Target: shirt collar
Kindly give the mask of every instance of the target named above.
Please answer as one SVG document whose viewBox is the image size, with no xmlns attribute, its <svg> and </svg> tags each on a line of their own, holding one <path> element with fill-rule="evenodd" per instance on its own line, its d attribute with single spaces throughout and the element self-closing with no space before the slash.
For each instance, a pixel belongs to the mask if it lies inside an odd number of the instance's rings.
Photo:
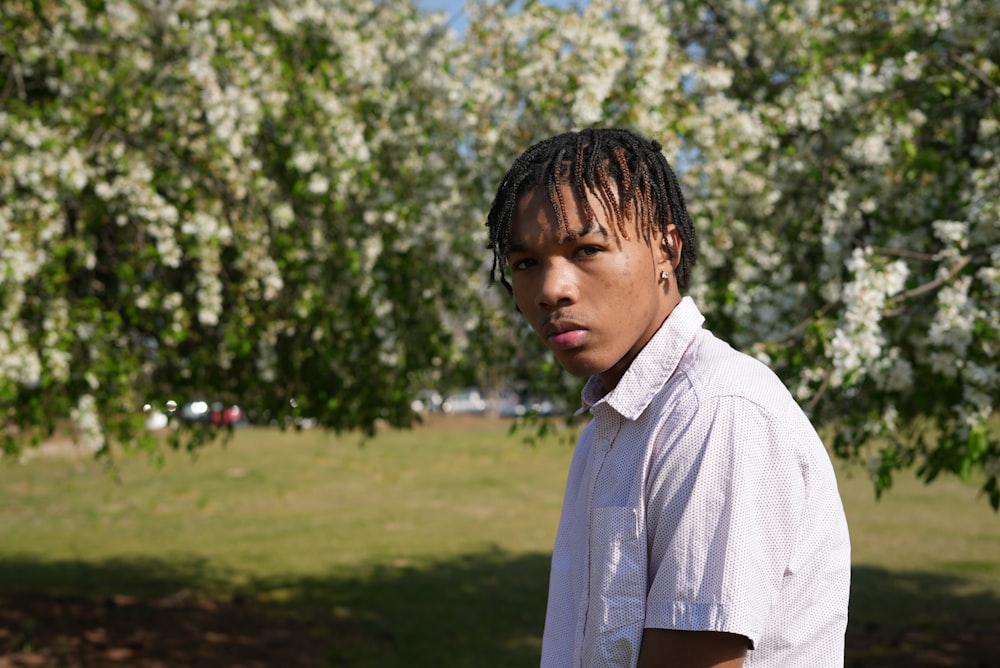
<svg viewBox="0 0 1000 668">
<path fill-rule="evenodd" d="M 704 318 L 691 297 L 683 297 L 650 340 L 637 355 L 612 391 L 607 393 L 596 375 L 590 377 L 582 392 L 582 407 L 576 412 L 577 416 L 603 402 L 627 419 L 634 420 L 639 417 L 676 369 L 684 352 L 703 324 Z"/>
</svg>

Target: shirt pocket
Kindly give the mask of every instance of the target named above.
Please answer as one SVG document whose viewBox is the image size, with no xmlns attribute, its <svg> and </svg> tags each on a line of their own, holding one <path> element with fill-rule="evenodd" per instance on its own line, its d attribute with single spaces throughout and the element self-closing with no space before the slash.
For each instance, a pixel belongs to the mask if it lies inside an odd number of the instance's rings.
<svg viewBox="0 0 1000 668">
<path fill-rule="evenodd" d="M 601 507 L 594 510 L 591 538 L 591 561 L 590 565 L 591 581 L 591 608 L 589 616 L 599 624 L 598 632 L 602 634 L 629 625 L 638 624 L 641 629 L 645 613 L 646 583 L 645 552 L 639 538 L 638 512 L 634 509 L 625 507 Z"/>
</svg>

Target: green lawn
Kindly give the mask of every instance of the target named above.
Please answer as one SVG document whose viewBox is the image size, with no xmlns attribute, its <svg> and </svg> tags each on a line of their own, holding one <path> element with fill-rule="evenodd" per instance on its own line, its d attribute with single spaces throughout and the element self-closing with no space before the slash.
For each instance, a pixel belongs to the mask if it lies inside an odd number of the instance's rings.
<svg viewBox="0 0 1000 668">
<path fill-rule="evenodd" d="M 314 642 L 298 661 L 238 665 L 393 666 L 528 666 L 537 664 L 547 576 L 547 568 L 571 447 L 552 441 L 529 447 L 509 436 L 502 422 L 469 420 L 406 432 L 386 432 L 369 441 L 312 431 L 299 434 L 242 429 L 226 447 L 210 447 L 196 457 L 171 453 L 160 470 L 138 458 L 121 462 L 120 483 L 113 482 L 90 460 L 67 456 L 40 456 L 18 465 L 0 466 L 0 595 L 42 594 L 98 600 L 113 594 L 126 600 L 195 601 L 202 611 L 215 609 L 208 602 L 235 602 Z M 948 479 L 928 487 L 905 478 L 879 503 L 863 473 L 842 468 L 841 483 L 854 543 L 855 579 L 849 640 L 850 665 L 992 665 L 999 653 L 985 663 L 946 663 L 945 659 L 991 650 L 975 637 L 1000 631 L 1000 520 L 972 488 Z M 975 638 L 954 640 L 962 628 Z M 7 648 L 18 632 L 6 629 Z M 0 667 L 5 635 L 0 625 Z"/>
</svg>

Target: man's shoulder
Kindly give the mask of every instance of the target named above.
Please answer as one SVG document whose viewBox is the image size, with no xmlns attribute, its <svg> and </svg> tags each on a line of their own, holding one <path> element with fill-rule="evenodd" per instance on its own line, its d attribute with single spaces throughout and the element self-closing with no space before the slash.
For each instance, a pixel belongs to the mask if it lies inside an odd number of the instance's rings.
<svg viewBox="0 0 1000 668">
<path fill-rule="evenodd" d="M 678 367 L 678 372 L 682 373 L 701 402 L 727 397 L 741 398 L 776 411 L 785 407 L 791 398 L 789 391 L 777 375 L 765 364 L 751 356 L 739 351 L 707 330 L 702 330 L 695 338 Z"/>
</svg>

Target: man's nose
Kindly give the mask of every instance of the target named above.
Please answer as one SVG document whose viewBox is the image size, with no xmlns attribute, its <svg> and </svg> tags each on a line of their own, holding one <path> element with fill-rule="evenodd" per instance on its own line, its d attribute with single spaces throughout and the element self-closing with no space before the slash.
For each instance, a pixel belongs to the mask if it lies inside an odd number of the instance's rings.
<svg viewBox="0 0 1000 668">
<path fill-rule="evenodd" d="M 562 261 L 545 263 L 541 268 L 536 299 L 536 304 L 541 307 L 551 307 L 574 303 L 578 296 L 578 287 L 575 272 L 570 264 Z"/>
</svg>

